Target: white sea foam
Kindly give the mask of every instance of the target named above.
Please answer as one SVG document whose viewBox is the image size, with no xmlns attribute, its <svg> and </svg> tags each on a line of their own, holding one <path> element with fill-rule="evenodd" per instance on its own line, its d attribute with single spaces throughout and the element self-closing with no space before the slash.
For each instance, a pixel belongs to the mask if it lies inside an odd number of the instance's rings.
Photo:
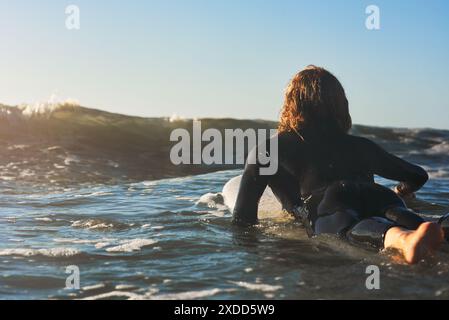
<svg viewBox="0 0 449 320">
<path fill-rule="evenodd" d="M 49 115 L 53 112 L 63 107 L 70 106 L 74 107 L 80 105 L 79 102 L 73 99 L 67 99 L 63 100 L 58 98 L 54 93 L 47 101 L 38 102 L 29 104 L 22 104 L 16 107 L 0 107 L 0 117 L 2 117 L 13 121 L 21 119 L 29 118 L 35 116 Z"/>
<path fill-rule="evenodd" d="M 202 195 L 198 201 L 197 200 L 197 204 L 205 204 L 210 205 L 214 207 L 216 203 L 221 204 L 223 204 L 223 197 L 221 193 L 208 193 L 203 195 Z"/>
<path fill-rule="evenodd" d="M 433 179 L 442 179 L 449 178 L 449 170 L 445 169 L 438 169 L 436 170 L 427 170 L 428 173 L 430 178 Z"/>
<path fill-rule="evenodd" d="M 136 286 L 135 285 L 125 284 L 120 284 L 122 285 L 117 285 L 115 286 L 115 290 L 120 290 L 118 291 L 127 290 L 131 290 L 136 288 Z"/>
<path fill-rule="evenodd" d="M 111 245 L 111 243 L 109 242 L 99 242 L 95 244 L 95 248 L 97 249 L 101 249 Z"/>
<path fill-rule="evenodd" d="M 74 163 L 80 163 L 81 161 L 79 157 L 74 155 L 69 155 L 64 158 L 64 164 L 68 166 Z"/>
<path fill-rule="evenodd" d="M 428 174 L 431 179 L 444 179 L 449 178 L 449 168 L 445 166 L 441 167 L 442 166 L 430 166 L 419 164 L 422 167 L 426 170 Z"/>
<path fill-rule="evenodd" d="M 182 196 L 178 195 L 178 196 L 173 197 L 178 200 L 183 200 L 192 201 L 196 198 L 189 196 Z"/>
<path fill-rule="evenodd" d="M 84 291 L 89 291 L 101 289 L 105 287 L 105 284 L 101 283 L 93 285 L 89 286 L 87 286 L 80 288 Z"/>
<path fill-rule="evenodd" d="M 184 117 L 180 116 L 176 114 L 173 114 L 168 120 L 170 123 L 182 121 L 186 121 L 187 119 Z"/>
<path fill-rule="evenodd" d="M 132 252 L 141 250 L 144 247 L 152 245 L 158 242 L 155 240 L 146 239 L 142 239 L 120 240 L 111 238 L 91 239 L 62 238 L 56 238 L 52 240 L 57 243 L 64 243 L 84 245 L 94 245 L 96 249 L 101 249 L 106 248 L 106 252 Z"/>
<path fill-rule="evenodd" d="M 22 178 L 31 177 L 35 175 L 35 171 L 29 169 L 25 169 L 21 171 L 20 170 L 19 177 Z"/>
<path fill-rule="evenodd" d="M 213 209 L 217 209 L 221 211 L 227 210 L 228 208 L 224 203 L 224 201 L 222 193 L 207 193 L 200 197 L 200 198 L 196 203 L 196 205 L 202 206 L 206 206 L 209 208 Z"/>
<path fill-rule="evenodd" d="M 38 217 L 34 218 L 34 220 L 44 222 L 52 222 L 53 220 L 51 218 L 47 217 Z"/>
<path fill-rule="evenodd" d="M 67 238 L 56 238 L 52 241 L 59 243 L 81 244 L 96 244 L 104 242 L 107 242 L 116 241 L 116 239 L 110 239 L 106 238 L 100 239 L 95 239 L 89 240 L 85 239 Z"/>
<path fill-rule="evenodd" d="M 110 167 L 117 168 L 121 167 L 120 166 L 119 163 L 112 161 L 113 160 L 108 160 L 107 163 Z"/>
<path fill-rule="evenodd" d="M 12 216 L 8 216 L 1 218 L 1 219 L 5 220 L 10 223 L 16 223 L 18 219 L 18 217 Z"/>
<path fill-rule="evenodd" d="M 230 283 L 232 283 L 246 289 L 254 291 L 269 292 L 273 292 L 282 289 L 283 287 L 279 285 L 273 285 L 254 283 L 239 281 L 238 282 L 230 281 Z"/>
<path fill-rule="evenodd" d="M 25 242 L 25 239 L 13 238 L 8 238 L 7 240 L 11 242 L 17 242 L 15 243 L 23 242 L 21 243 Z"/>
<path fill-rule="evenodd" d="M 106 249 L 107 252 L 128 252 L 139 251 L 144 247 L 152 245 L 158 242 L 156 240 L 144 239 L 134 239 L 132 240 L 125 240 L 120 242 L 121 244 L 117 246 L 111 247 Z"/>
<path fill-rule="evenodd" d="M 448 155 L 449 153 L 449 142 L 445 141 L 443 141 L 438 144 L 437 144 L 430 148 L 423 151 L 425 153 L 431 155 Z"/>
<path fill-rule="evenodd" d="M 178 293 L 169 294 L 155 295 L 149 297 L 149 298 L 157 300 L 186 300 L 199 299 L 213 296 L 217 294 L 225 291 L 229 292 L 230 290 L 229 289 L 225 290 L 216 288 L 212 289 L 195 291 L 191 291 Z"/>
<path fill-rule="evenodd" d="M 20 145 L 16 145 L 10 146 L 6 149 L 10 150 L 24 150 L 29 147 L 29 145 L 25 145 L 21 144 Z"/>
<path fill-rule="evenodd" d="M 100 300 L 116 298 L 126 298 L 129 300 L 145 300 L 145 295 L 141 295 L 136 293 L 131 292 L 119 291 L 114 291 L 106 293 L 105 293 L 81 299 L 82 300 Z"/>
<path fill-rule="evenodd" d="M 80 254 L 79 249 L 59 247 L 61 248 L 39 249 L 20 248 L 4 249 L 0 250 L 0 256 L 24 256 L 26 257 L 35 256 L 60 257 L 69 257 L 74 256 Z"/>
<path fill-rule="evenodd" d="M 111 229 L 115 226 L 111 223 L 105 222 L 101 220 L 95 219 L 88 219 L 86 220 L 78 220 L 73 222 L 71 226 L 77 228 L 89 229 L 93 230 L 104 229 Z"/>
<path fill-rule="evenodd" d="M 11 176 L 3 175 L 1 177 L 0 175 L 0 179 L 6 181 L 11 181 L 16 180 L 16 178 Z"/>
<path fill-rule="evenodd" d="M 94 197 L 98 197 L 112 195 L 114 194 L 111 192 L 101 191 L 97 191 L 95 192 L 94 192 L 86 194 L 76 194 L 72 197 L 77 198 L 81 198 Z"/>
<path fill-rule="evenodd" d="M 18 107 L 22 112 L 23 116 L 30 116 L 35 115 L 48 114 L 64 106 L 80 106 L 79 102 L 73 99 L 69 99 L 63 100 L 59 99 L 56 94 L 52 94 L 48 100 L 49 101 L 38 102 L 31 104 L 23 104 Z"/>
<path fill-rule="evenodd" d="M 157 294 L 158 290 L 155 288 L 151 288 L 147 293 L 139 294 L 134 292 L 122 291 L 117 290 L 85 298 L 82 300 L 98 300 L 116 298 L 126 298 L 129 300 L 187 300 L 200 299 L 210 297 L 223 292 L 234 292 L 236 289 L 218 289 L 218 288 L 203 290 L 183 292 L 179 293 L 163 294 Z"/>
</svg>

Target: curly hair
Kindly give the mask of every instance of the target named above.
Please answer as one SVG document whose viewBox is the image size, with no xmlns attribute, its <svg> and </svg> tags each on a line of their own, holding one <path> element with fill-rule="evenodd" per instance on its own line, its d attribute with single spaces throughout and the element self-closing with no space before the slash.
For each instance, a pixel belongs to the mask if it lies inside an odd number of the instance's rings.
<svg viewBox="0 0 449 320">
<path fill-rule="evenodd" d="M 328 71 L 322 68 L 311 65 L 295 75 L 287 87 L 285 94 L 285 98 L 283 107 L 281 111 L 280 121 L 278 129 L 279 132 L 297 132 L 304 128 L 316 129 L 318 131 L 324 131 L 346 133 L 352 128 L 352 120 L 349 112 L 348 101 L 343 87 L 337 78 Z"/>
</svg>

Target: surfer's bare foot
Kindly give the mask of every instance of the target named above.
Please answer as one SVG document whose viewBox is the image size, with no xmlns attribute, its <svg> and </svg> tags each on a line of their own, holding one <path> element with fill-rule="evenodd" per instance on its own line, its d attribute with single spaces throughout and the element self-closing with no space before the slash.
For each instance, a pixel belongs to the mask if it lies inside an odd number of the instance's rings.
<svg viewBox="0 0 449 320">
<path fill-rule="evenodd" d="M 412 264 L 416 263 L 428 255 L 436 251 L 444 240 L 444 234 L 442 228 L 436 223 L 427 222 L 422 224 L 421 224 L 417 230 L 413 231 L 397 227 L 394 227 L 388 230 L 386 234 L 384 244 L 385 248 L 392 248 L 397 249 L 402 253 L 404 258 L 407 263 Z"/>
</svg>

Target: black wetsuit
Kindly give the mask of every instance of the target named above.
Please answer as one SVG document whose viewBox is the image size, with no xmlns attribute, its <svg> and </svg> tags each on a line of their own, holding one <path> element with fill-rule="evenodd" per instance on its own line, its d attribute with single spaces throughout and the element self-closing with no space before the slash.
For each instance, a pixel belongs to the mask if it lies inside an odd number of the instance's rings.
<svg viewBox="0 0 449 320">
<path fill-rule="evenodd" d="M 425 221 L 411 210 L 407 209 L 403 201 L 393 191 L 374 182 L 374 175 L 401 182 L 398 187 L 403 194 L 417 191 L 426 183 L 428 176 L 425 170 L 389 153 L 373 142 L 365 138 L 353 136 L 348 134 L 314 133 L 304 130 L 300 132 L 282 133 L 278 135 L 278 172 L 270 176 L 261 175 L 259 171 L 261 165 L 256 161 L 258 149 L 250 152 L 243 176 L 234 210 L 233 221 L 238 224 L 257 224 L 258 203 L 266 187 L 270 186 L 276 196 L 282 204 L 284 209 L 294 215 L 303 222 L 309 236 L 327 233 L 340 235 L 353 242 L 368 244 L 377 248 L 382 248 L 385 234 L 391 226 L 400 226 L 413 230 Z"/>
</svg>

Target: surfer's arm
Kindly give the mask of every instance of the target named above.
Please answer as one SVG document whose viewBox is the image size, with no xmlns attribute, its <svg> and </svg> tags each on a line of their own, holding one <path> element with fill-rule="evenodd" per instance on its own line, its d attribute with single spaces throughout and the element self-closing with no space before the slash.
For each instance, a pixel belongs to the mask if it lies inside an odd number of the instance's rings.
<svg viewBox="0 0 449 320">
<path fill-rule="evenodd" d="M 369 157 L 369 162 L 373 173 L 388 179 L 398 181 L 401 183 L 395 188 L 400 195 L 407 195 L 417 191 L 428 181 L 428 173 L 421 167 L 408 162 L 394 155 L 389 153 L 373 142 L 368 140 L 369 144 L 368 152 L 366 153 Z"/>
<path fill-rule="evenodd" d="M 236 202 L 233 213 L 233 223 L 241 225 L 247 225 L 256 224 L 258 220 L 257 214 L 258 210 L 259 201 L 268 183 L 268 176 L 262 175 L 260 173 L 260 166 L 257 161 L 257 151 L 256 148 L 250 152 L 241 182 Z"/>
</svg>

